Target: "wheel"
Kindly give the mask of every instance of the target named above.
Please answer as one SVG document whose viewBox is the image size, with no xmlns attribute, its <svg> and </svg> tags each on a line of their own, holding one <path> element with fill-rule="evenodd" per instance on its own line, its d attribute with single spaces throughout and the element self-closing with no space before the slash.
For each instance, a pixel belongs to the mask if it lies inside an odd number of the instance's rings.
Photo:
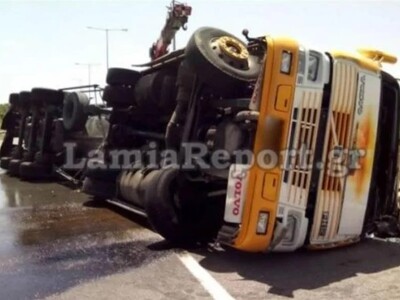
<svg viewBox="0 0 400 300">
<path fill-rule="evenodd" d="M 23 150 L 18 148 L 17 146 L 15 147 L 11 150 L 10 155 L 11 159 L 18 159 L 22 158 L 23 152 Z"/>
<path fill-rule="evenodd" d="M 11 161 L 9 163 L 8 173 L 13 176 L 19 176 L 19 170 L 21 162 L 21 160 L 19 159 L 11 159 Z"/>
<path fill-rule="evenodd" d="M 107 74 L 106 79 L 106 83 L 110 85 L 126 85 L 131 86 L 135 85 L 138 80 L 141 76 L 139 72 L 134 70 L 119 68 L 109 68 Z"/>
<path fill-rule="evenodd" d="M 135 99 L 138 105 L 142 108 L 148 110 L 154 110 L 156 107 L 166 112 L 171 112 L 175 108 L 176 104 L 176 77 L 171 73 L 167 71 L 161 71 L 143 76 L 138 82 L 135 87 Z"/>
<path fill-rule="evenodd" d="M 177 210 L 174 206 L 173 198 L 175 193 L 174 189 L 176 186 L 176 181 L 179 171 L 176 169 L 163 169 L 159 170 L 154 170 L 152 183 L 146 191 L 145 196 L 145 210 L 150 222 L 156 231 L 161 234 L 164 238 L 173 242 L 181 242 L 190 238 L 190 232 L 182 225 L 178 215 Z"/>
<path fill-rule="evenodd" d="M 50 179 L 52 176 L 52 165 L 48 165 L 40 164 L 36 162 L 22 162 L 20 165 L 19 172 L 20 178 L 26 180 L 37 180 Z"/>
<path fill-rule="evenodd" d="M 14 105 L 12 106 L 17 106 L 19 103 L 19 94 L 17 93 L 11 93 L 9 96 L 9 104 Z"/>
<path fill-rule="evenodd" d="M 9 156 L 5 156 L 7 157 L 1 157 L 0 162 L 0 167 L 3 169 L 7 170 L 9 168 L 9 164 L 12 158 Z"/>
<path fill-rule="evenodd" d="M 1 129 L 6 130 L 12 130 L 15 128 L 16 120 L 16 115 L 18 105 L 19 106 L 20 102 L 19 98 L 20 98 L 18 93 L 11 93 L 9 96 L 9 103 L 10 105 L 5 112 L 2 119 Z"/>
<path fill-rule="evenodd" d="M 152 182 L 152 178 L 157 173 L 152 171 L 152 170 L 148 168 L 133 167 L 129 170 L 121 171 L 121 175 L 117 178 L 118 197 L 125 201 L 133 203 L 136 207 L 144 208 L 145 198 L 144 196 L 146 191 L 149 188 L 147 183 Z"/>
<path fill-rule="evenodd" d="M 375 221 L 375 227 L 376 225 L 375 232 L 374 232 L 377 237 L 385 238 L 392 237 L 398 237 L 400 234 L 400 225 L 396 217 L 387 215 L 383 215 L 379 220 Z"/>
<path fill-rule="evenodd" d="M 6 130 L 5 135 L 0 147 L 0 157 L 3 157 L 10 156 L 12 152 L 15 148 L 15 146 L 13 142 L 15 135 L 14 128 L 15 130 L 16 123 L 14 119 L 15 118 L 9 118 L 9 123 L 5 124 L 6 122 L 4 118 L 3 121 L 1 129 L 5 129 Z M 6 128 L 3 128 L 3 125 L 7 125 L 6 126 Z M 11 126 L 13 127 L 8 127 Z"/>
<path fill-rule="evenodd" d="M 36 105 L 45 104 L 60 106 L 63 104 L 64 97 L 64 93 L 62 91 L 44 88 L 33 88 L 31 91 L 31 99 L 32 103 Z"/>
<path fill-rule="evenodd" d="M 114 182 L 96 179 L 94 178 L 86 177 L 83 182 L 82 188 L 82 192 L 83 192 L 89 195 L 93 196 L 98 199 L 104 199 L 102 200 L 110 199 L 114 198 L 116 194 L 116 183 Z"/>
<path fill-rule="evenodd" d="M 22 108 L 29 109 L 31 101 L 31 92 L 27 91 L 23 91 L 19 93 L 19 99 L 20 105 Z"/>
<path fill-rule="evenodd" d="M 51 154 L 49 153 L 42 153 L 39 151 L 35 153 L 34 157 L 34 161 L 39 164 L 46 165 L 51 165 L 53 161 L 53 158 Z"/>
<path fill-rule="evenodd" d="M 14 159 L 18 159 L 22 157 L 20 150 L 17 148 L 19 147 L 13 147 L 10 152 L 7 156 L 3 156 L 0 160 L 0 168 L 7 170 L 10 168 L 10 162 Z"/>
<path fill-rule="evenodd" d="M 147 184 L 147 188 L 145 192 L 145 210 L 149 220 L 156 231 L 162 235 L 165 239 L 178 244 L 208 241 L 215 237 L 221 224 L 220 209 L 210 207 L 210 202 L 207 202 L 205 192 L 206 190 L 204 186 L 196 186 L 179 177 L 180 173 L 179 170 L 174 168 L 165 168 L 167 169 L 154 170 L 155 173 L 147 175 L 152 177 Z"/>
<path fill-rule="evenodd" d="M 77 92 L 72 92 L 67 95 L 64 100 L 63 113 L 63 122 L 64 128 L 68 131 L 79 131 L 84 129 L 86 122 L 88 118 L 88 115 L 85 110 L 89 103 L 89 99 L 86 94 Z"/>
<path fill-rule="evenodd" d="M 250 55 L 246 48 L 246 44 L 234 36 L 224 31 L 218 29 L 207 27 L 203 27 L 194 32 L 187 45 L 185 52 L 185 56 L 188 63 L 203 82 L 219 91 L 222 95 L 227 95 L 241 87 L 246 83 L 256 80 L 261 69 L 261 65 L 258 61 L 258 58 Z"/>
<path fill-rule="evenodd" d="M 116 182 L 116 180 L 121 171 L 122 170 L 116 169 L 111 169 L 103 162 L 97 161 L 99 162 L 95 162 L 97 167 L 95 168 L 87 168 L 83 171 L 84 176 L 91 178 L 100 180 L 105 181 Z"/>
<path fill-rule="evenodd" d="M 24 152 L 22 156 L 22 160 L 28 162 L 32 162 L 34 161 L 35 153 L 36 152 L 25 151 L 27 152 Z"/>
<path fill-rule="evenodd" d="M 121 105 L 127 105 L 125 106 L 133 105 L 135 101 L 134 100 L 135 96 L 134 89 L 130 87 L 116 86 L 106 86 L 103 93 L 103 98 L 110 106 Z"/>
</svg>

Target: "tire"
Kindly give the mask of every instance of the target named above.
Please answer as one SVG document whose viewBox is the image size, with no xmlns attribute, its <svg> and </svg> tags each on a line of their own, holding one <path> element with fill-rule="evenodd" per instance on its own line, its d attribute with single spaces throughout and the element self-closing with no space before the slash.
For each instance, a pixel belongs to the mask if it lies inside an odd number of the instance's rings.
<svg viewBox="0 0 400 300">
<path fill-rule="evenodd" d="M 11 159 L 18 159 L 22 158 L 23 152 L 23 150 L 18 148 L 17 146 L 13 148 L 10 153 Z"/>
<path fill-rule="evenodd" d="M 63 122 L 64 128 L 68 131 L 80 131 L 84 129 L 86 122 L 88 118 L 88 114 L 86 112 L 86 108 L 89 104 L 89 99 L 86 94 L 81 93 L 77 92 L 72 92 L 67 95 L 64 100 L 63 113 Z"/>
<path fill-rule="evenodd" d="M 14 105 L 12 106 L 17 106 L 19 103 L 19 98 L 20 98 L 18 93 L 11 93 L 9 96 L 9 104 Z"/>
<path fill-rule="evenodd" d="M 27 109 L 29 109 L 31 101 L 31 92 L 27 91 L 21 91 L 19 95 L 20 103 L 21 107 Z"/>
<path fill-rule="evenodd" d="M 108 182 L 112 182 L 116 183 L 116 180 L 121 171 L 121 170 L 108 169 L 108 165 L 107 165 L 103 162 L 96 162 L 97 166 L 98 164 L 98 168 L 86 168 L 84 172 L 83 171 L 84 176 L 85 176 L 89 178 Z"/>
<path fill-rule="evenodd" d="M 20 165 L 19 172 L 20 178 L 24 180 L 33 180 L 31 181 L 38 180 L 49 179 L 53 177 L 52 169 L 52 165 L 47 165 L 39 164 L 36 162 L 22 162 Z"/>
<path fill-rule="evenodd" d="M 152 181 L 152 177 L 158 172 L 152 172 L 152 170 L 147 168 L 132 167 L 132 169 L 126 172 L 121 173 L 121 176 L 118 178 L 117 183 L 118 192 L 117 196 L 127 202 L 133 203 L 134 205 L 143 209 L 145 206 L 145 193 L 148 188 L 148 183 Z"/>
<path fill-rule="evenodd" d="M 111 106 L 117 106 L 121 105 L 128 106 L 133 105 L 135 102 L 135 93 L 133 88 L 120 86 L 106 86 L 103 93 L 103 99 Z"/>
<path fill-rule="evenodd" d="M 8 173 L 13 176 L 19 176 L 19 171 L 21 163 L 21 160 L 19 159 L 12 159 L 9 164 Z"/>
<path fill-rule="evenodd" d="M 53 161 L 53 156 L 51 154 L 47 153 L 42 153 L 39 151 L 35 153 L 34 157 L 34 161 L 39 164 L 46 165 L 51 165 Z"/>
<path fill-rule="evenodd" d="M 400 235 L 400 226 L 396 217 L 387 215 L 384 215 L 380 217 L 380 219 L 375 221 L 375 226 L 376 226 L 374 234 L 378 237 L 382 238 L 386 238 L 397 237 Z"/>
<path fill-rule="evenodd" d="M 31 100 L 34 105 L 39 105 L 43 104 L 61 106 L 63 103 L 64 98 L 64 94 L 62 91 L 50 89 L 42 88 L 33 88 L 31 91 Z"/>
<path fill-rule="evenodd" d="M 116 183 L 114 182 L 105 181 L 87 177 L 83 180 L 82 191 L 83 192 L 89 195 L 93 196 L 98 199 L 104 199 L 102 200 L 110 199 L 114 198 L 116 194 Z"/>
<path fill-rule="evenodd" d="M 5 156 L 7 157 L 1 157 L 0 162 L 0 168 L 7 170 L 9 168 L 9 164 L 12 158 L 9 156 Z"/>
<path fill-rule="evenodd" d="M 14 130 L 17 122 L 17 115 L 15 112 L 14 108 L 15 107 L 11 108 L 11 105 L 5 113 L 3 117 L 1 125 L 1 129 L 6 130 L 8 134 L 9 133 L 13 130 Z"/>
<path fill-rule="evenodd" d="M 167 169 L 155 170 L 147 176 L 152 176 L 147 183 L 147 188 L 145 192 L 145 211 L 152 226 L 159 233 L 166 239 L 174 243 L 183 244 L 190 244 L 196 242 L 202 242 L 209 241 L 216 236 L 220 225 L 214 216 L 214 212 L 208 208 L 204 201 L 198 201 L 194 198 L 201 198 L 205 190 L 196 189 L 186 194 L 182 193 L 185 199 L 179 199 L 180 190 L 184 187 L 188 187 L 187 181 L 180 182 L 179 174 L 179 170 L 174 168 L 165 168 Z"/>
<path fill-rule="evenodd" d="M 23 160 L 25 162 L 33 162 L 34 160 L 35 153 L 34 153 L 27 151 L 23 153 L 22 161 Z"/>
<path fill-rule="evenodd" d="M 207 27 L 203 27 L 194 32 L 187 45 L 185 52 L 185 56 L 188 63 L 199 77 L 201 81 L 214 88 L 223 95 L 229 95 L 241 88 L 247 83 L 256 80 L 261 69 L 261 65 L 258 61 L 257 57 L 248 55 L 244 42 L 229 33 L 218 29 Z M 225 37 L 235 44 L 241 57 L 233 57 L 236 52 L 230 50 L 232 46 L 223 47 L 226 51 L 222 51 L 222 46 L 217 46 L 228 42 L 222 42 L 216 45 L 215 41 L 221 41 L 221 37 Z M 232 53 L 229 55 L 225 53 Z"/>
<path fill-rule="evenodd" d="M 175 85 L 176 81 L 176 77 L 168 71 L 161 71 L 153 73 L 144 76 L 139 80 L 135 87 L 135 98 L 138 106 L 146 110 L 150 110 L 154 111 L 155 108 L 159 108 L 166 112 L 171 112 L 176 105 L 175 98 L 176 100 L 176 89 Z"/>
<path fill-rule="evenodd" d="M 173 204 L 173 196 L 174 192 L 172 188 L 178 175 L 179 170 L 170 168 L 172 169 L 153 170 L 152 182 L 148 184 L 149 186 L 145 193 L 145 211 L 153 228 L 166 239 L 175 243 L 179 243 L 186 241 L 190 238 L 190 234 L 180 222 L 177 212 Z"/>
<path fill-rule="evenodd" d="M 109 68 L 107 74 L 106 79 L 106 83 L 110 85 L 126 85 L 131 86 L 135 85 L 138 80 L 141 76 L 139 72 L 134 70 L 119 68 Z"/>
</svg>

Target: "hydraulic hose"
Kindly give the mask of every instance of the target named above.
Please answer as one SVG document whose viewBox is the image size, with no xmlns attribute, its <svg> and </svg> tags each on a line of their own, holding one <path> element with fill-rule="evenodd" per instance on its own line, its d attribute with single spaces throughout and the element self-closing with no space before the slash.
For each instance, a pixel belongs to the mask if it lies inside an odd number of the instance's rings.
<svg viewBox="0 0 400 300">
<path fill-rule="evenodd" d="M 165 140 L 167 149 L 171 149 L 178 150 L 181 142 L 183 126 L 186 119 L 188 108 L 188 104 L 192 90 L 195 76 L 192 72 L 187 65 L 185 61 L 183 61 L 180 66 L 178 72 L 177 81 L 178 91 L 176 100 L 177 104 L 168 124 L 166 129 Z"/>
</svg>

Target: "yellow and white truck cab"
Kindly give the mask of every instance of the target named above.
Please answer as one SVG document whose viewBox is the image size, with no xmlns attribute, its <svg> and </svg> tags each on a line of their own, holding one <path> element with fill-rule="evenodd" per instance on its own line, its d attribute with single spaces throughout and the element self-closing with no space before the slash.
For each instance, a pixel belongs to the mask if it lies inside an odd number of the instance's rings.
<svg viewBox="0 0 400 300">
<path fill-rule="evenodd" d="M 253 156 L 261 155 L 269 162 L 277 160 L 274 166 L 261 164 L 259 159 L 255 165 L 232 165 L 229 178 L 223 226 L 219 235 L 221 241 L 241 250 L 256 252 L 265 251 L 292 251 L 304 246 L 314 249 L 338 247 L 358 241 L 379 218 L 392 212 L 384 210 L 383 205 L 396 215 L 396 209 L 393 205 L 393 191 L 397 190 L 396 174 L 397 170 L 397 142 L 399 123 L 399 86 L 391 76 L 381 70 L 381 62 L 396 63 L 396 58 L 383 52 L 363 49 L 357 54 L 338 52 L 326 53 L 308 49 L 289 39 L 275 39 L 267 37 L 268 50 L 266 55 L 264 69 L 259 78 L 262 82 L 262 90 L 254 98 L 251 109 L 259 111 L 259 115 Z M 393 138 L 382 135 L 393 134 Z M 384 157 L 391 152 L 391 158 Z M 278 154 L 271 158 L 271 153 Z"/>
</svg>

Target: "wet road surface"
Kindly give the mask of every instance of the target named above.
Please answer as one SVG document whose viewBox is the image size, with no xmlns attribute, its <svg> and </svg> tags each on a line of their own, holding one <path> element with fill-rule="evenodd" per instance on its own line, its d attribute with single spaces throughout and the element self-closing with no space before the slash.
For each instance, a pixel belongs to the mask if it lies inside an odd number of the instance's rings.
<svg viewBox="0 0 400 300">
<path fill-rule="evenodd" d="M 100 207 L 92 202 L 88 196 L 58 183 L 27 183 L 8 176 L 1 170 L 0 177 L 0 299 L 161 299 L 212 299 L 211 294 L 179 259 L 183 249 L 169 249 L 159 236 L 148 229 L 145 220 L 109 207 Z M 400 246 L 398 242 L 370 240 L 357 245 L 337 250 L 316 252 L 301 251 L 296 253 L 270 254 L 250 254 L 204 247 L 186 250 L 235 299 L 344 299 L 374 299 L 379 298 L 400 299 Z"/>
<path fill-rule="evenodd" d="M 210 298 L 193 278 L 185 288 L 175 291 L 171 286 L 171 291 L 163 289 L 164 282 L 155 283 L 152 277 L 145 274 L 157 274 L 157 270 L 162 266 L 162 260 L 171 256 L 176 262 L 165 267 L 164 275 L 172 272 L 190 278 L 189 274 L 174 256 L 174 252 L 169 250 L 158 251 L 147 249 L 152 245 L 157 245 L 162 240 L 159 236 L 107 207 L 90 207 L 94 205 L 87 196 L 56 183 L 29 183 L 1 174 L 0 182 L 0 299 L 23 299 L 42 298 L 56 294 L 57 295 L 72 287 L 114 274 L 145 267 L 150 269 L 140 273 L 141 278 L 128 277 L 131 289 L 125 296 L 132 299 L 132 293 L 140 293 L 140 280 L 144 286 L 142 294 L 150 299 L 155 299 L 155 295 L 168 295 L 183 299 L 189 296 L 196 298 L 196 293 L 201 297 Z M 102 289 L 94 289 L 93 298 L 102 298 Z M 153 261 L 158 261 L 157 266 L 152 266 Z M 123 279 L 119 279 L 118 284 L 123 285 Z M 144 220 L 136 220 L 143 224 Z M 180 284 L 179 279 L 175 284 Z"/>
</svg>

